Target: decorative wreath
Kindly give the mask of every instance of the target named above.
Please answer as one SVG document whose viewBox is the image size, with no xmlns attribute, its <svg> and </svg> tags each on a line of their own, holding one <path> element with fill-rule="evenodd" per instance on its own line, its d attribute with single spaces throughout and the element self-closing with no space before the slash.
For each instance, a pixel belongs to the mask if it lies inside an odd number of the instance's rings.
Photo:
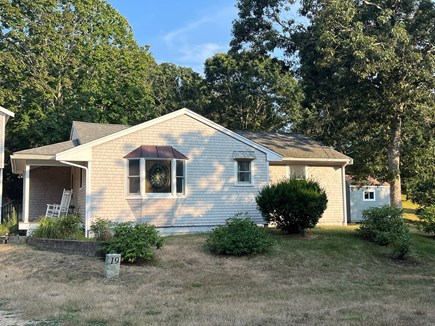
<svg viewBox="0 0 435 326">
<path fill-rule="evenodd" d="M 170 180 L 169 177 L 169 171 L 168 166 L 161 162 L 156 162 L 151 165 L 151 166 L 148 171 L 148 180 L 150 185 L 153 190 L 159 191 L 164 190 L 167 186 L 168 188 Z"/>
</svg>

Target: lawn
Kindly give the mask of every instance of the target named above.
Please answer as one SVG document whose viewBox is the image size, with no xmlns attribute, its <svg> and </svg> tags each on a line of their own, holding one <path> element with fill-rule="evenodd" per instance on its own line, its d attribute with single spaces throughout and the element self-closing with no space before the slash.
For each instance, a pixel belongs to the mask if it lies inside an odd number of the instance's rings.
<svg viewBox="0 0 435 326">
<path fill-rule="evenodd" d="M 120 277 L 109 280 L 103 277 L 104 262 L 97 259 L 35 250 L 25 245 L 0 245 L 0 310 L 17 313 L 21 319 L 43 321 L 43 325 L 282 325 L 295 324 L 328 325 L 435 325 L 435 239 L 417 234 L 413 235 L 414 246 L 411 258 L 404 262 L 392 260 L 388 249 L 356 238 L 353 228 L 338 228 L 316 228 L 305 237 L 287 235 L 272 231 L 277 243 L 273 251 L 264 255 L 240 258 L 212 256 L 203 247 L 206 235 L 173 236 L 168 238 L 164 247 L 158 251 L 158 260 L 143 266 L 122 265 Z"/>
</svg>

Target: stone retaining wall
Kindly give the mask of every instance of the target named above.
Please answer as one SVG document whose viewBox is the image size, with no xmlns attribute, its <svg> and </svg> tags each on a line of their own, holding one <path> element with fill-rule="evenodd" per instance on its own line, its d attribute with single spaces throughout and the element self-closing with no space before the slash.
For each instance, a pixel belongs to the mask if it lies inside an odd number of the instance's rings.
<svg viewBox="0 0 435 326">
<path fill-rule="evenodd" d="M 28 237 L 28 244 L 37 248 L 37 249 L 44 250 L 81 255 L 93 257 L 103 257 L 102 249 L 102 245 L 100 242 L 90 241 L 66 240 L 50 239 Z"/>
</svg>

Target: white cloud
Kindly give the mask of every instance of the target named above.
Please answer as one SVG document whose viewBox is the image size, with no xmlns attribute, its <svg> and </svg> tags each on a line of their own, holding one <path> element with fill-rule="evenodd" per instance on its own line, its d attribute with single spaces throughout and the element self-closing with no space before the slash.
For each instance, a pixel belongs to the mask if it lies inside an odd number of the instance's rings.
<svg viewBox="0 0 435 326">
<path fill-rule="evenodd" d="M 199 72 L 203 72 L 203 65 L 206 59 L 219 52 L 226 52 L 229 46 L 228 45 L 231 35 L 231 23 L 237 14 L 236 7 L 232 6 L 215 11 L 210 8 L 210 12 L 194 21 L 191 21 L 163 35 L 162 39 L 167 48 L 167 51 L 171 51 L 173 58 L 177 57 L 176 64 L 186 65 L 190 66 L 195 70 Z"/>
</svg>

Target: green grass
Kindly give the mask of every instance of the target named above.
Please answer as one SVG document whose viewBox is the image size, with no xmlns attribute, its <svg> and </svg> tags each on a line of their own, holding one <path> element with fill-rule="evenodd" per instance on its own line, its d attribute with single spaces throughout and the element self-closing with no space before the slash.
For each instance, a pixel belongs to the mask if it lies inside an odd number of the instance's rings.
<svg viewBox="0 0 435 326">
<path fill-rule="evenodd" d="M 4 280 L 0 286 L 0 310 L 22 312 L 23 318 L 49 321 L 63 325 L 285 325 L 293 324 L 318 325 L 435 325 L 435 240 L 422 234 L 413 234 L 413 245 L 410 259 L 403 261 L 393 260 L 389 249 L 358 238 L 353 227 L 312 229 L 305 237 L 284 234 L 277 230 L 270 230 L 276 243 L 274 249 L 267 254 L 243 257 L 214 256 L 205 249 L 206 234 L 168 237 L 164 247 L 157 252 L 157 260 L 142 266 L 122 265 L 119 278 L 108 280 L 103 277 L 103 262 L 93 258 L 38 251 L 25 246 L 0 245 L 0 279 Z"/>
</svg>

